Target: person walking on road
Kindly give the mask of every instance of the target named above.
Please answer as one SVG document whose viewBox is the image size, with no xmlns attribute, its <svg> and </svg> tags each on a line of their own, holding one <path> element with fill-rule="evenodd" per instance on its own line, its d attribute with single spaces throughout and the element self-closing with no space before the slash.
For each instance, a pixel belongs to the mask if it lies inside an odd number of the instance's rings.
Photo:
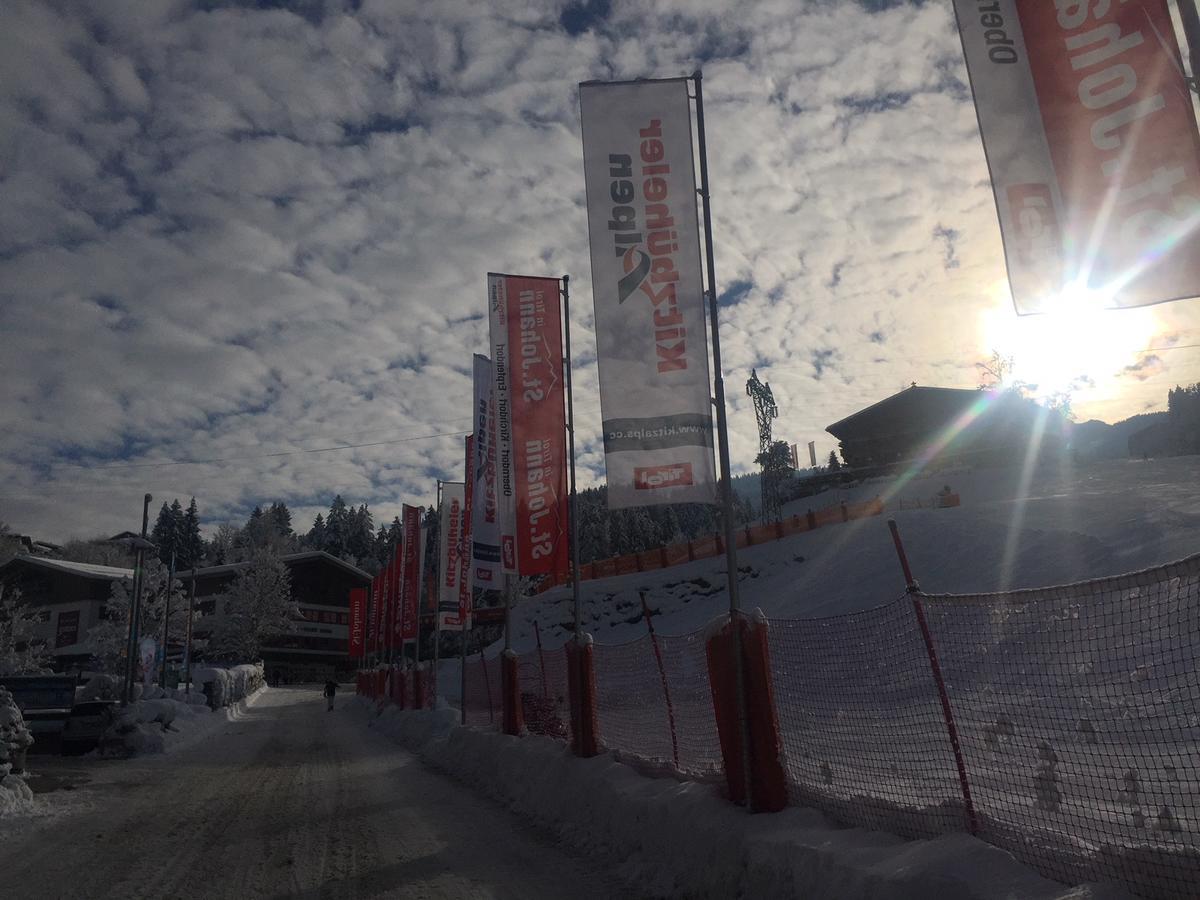
<svg viewBox="0 0 1200 900">
<path fill-rule="evenodd" d="M 324 689 L 324 696 L 327 700 L 327 711 L 333 711 L 334 707 L 334 700 L 337 689 L 337 685 L 332 679 L 326 682 Z"/>
</svg>

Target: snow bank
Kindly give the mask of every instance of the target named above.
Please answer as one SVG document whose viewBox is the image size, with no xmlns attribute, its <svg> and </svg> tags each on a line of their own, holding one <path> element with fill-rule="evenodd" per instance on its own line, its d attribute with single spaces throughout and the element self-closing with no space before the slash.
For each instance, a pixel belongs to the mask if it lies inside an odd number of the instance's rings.
<svg viewBox="0 0 1200 900">
<path fill-rule="evenodd" d="M 262 663 L 236 665 L 231 667 L 205 667 L 197 666 L 192 668 L 193 686 L 211 684 L 211 703 L 214 708 L 228 706 L 254 693 L 265 684 L 264 672 Z"/>
<path fill-rule="evenodd" d="M 135 701 L 122 710 L 101 742 L 99 752 L 102 756 L 117 757 L 167 753 L 193 743 L 227 722 L 241 718 L 267 688 L 260 684 L 253 693 L 216 711 L 210 710 L 205 703 L 204 695 L 193 693 L 188 703 L 167 695 L 183 693 L 154 688 L 148 698 Z"/>
<path fill-rule="evenodd" d="M 369 723 L 438 768 L 473 785 L 583 851 L 613 860 L 619 877 L 636 886 L 639 895 L 659 897 L 803 896 L 813 898 L 857 897 L 895 900 L 942 896 L 978 900 L 1020 897 L 1035 900 L 1113 900 L 1130 896 L 1108 885 L 1068 888 L 1041 877 L 999 849 L 962 833 L 910 842 L 884 833 L 834 827 L 816 810 L 793 808 L 777 814 L 751 816 L 724 800 L 715 786 L 644 777 L 606 755 L 589 760 L 576 759 L 560 741 L 532 736 L 515 738 L 490 731 L 458 727 L 454 710 L 402 712 L 390 706 Z M 375 715 L 375 705 L 363 700 L 359 707 Z"/>
<path fill-rule="evenodd" d="M 33 742 L 33 737 L 26 724 L 22 714 L 11 694 L 6 688 L 0 686 L 0 817 L 32 811 L 34 806 L 33 795 L 23 778 L 12 772 L 20 763 L 26 750 Z"/>
</svg>

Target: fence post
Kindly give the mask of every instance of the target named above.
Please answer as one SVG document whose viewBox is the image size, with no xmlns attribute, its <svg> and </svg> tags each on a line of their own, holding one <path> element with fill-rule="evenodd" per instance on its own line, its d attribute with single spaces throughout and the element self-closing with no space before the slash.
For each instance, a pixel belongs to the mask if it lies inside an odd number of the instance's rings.
<svg viewBox="0 0 1200 900">
<path fill-rule="evenodd" d="M 479 643 L 479 654 L 488 702 L 489 723 L 494 724 L 494 707 L 488 674 L 486 659 L 484 655 L 482 634 Z"/>
<path fill-rule="evenodd" d="M 690 562 L 695 560 L 695 554 L 693 542 L 690 538 L 687 542 L 687 546 L 688 560 Z"/>
<path fill-rule="evenodd" d="M 809 508 L 806 515 L 807 523 L 809 529 L 812 530 L 817 528 L 817 522 L 815 512 L 810 508 Z"/>
<path fill-rule="evenodd" d="M 660 568 L 666 568 L 668 565 L 668 554 L 666 545 L 661 545 L 659 549 L 660 555 Z"/>
<path fill-rule="evenodd" d="M 573 638 L 566 644 L 568 669 L 568 687 L 572 721 L 571 749 L 578 757 L 589 758 L 599 755 L 599 731 L 597 711 L 594 660 L 594 646 L 590 635 L 583 634 L 580 640 Z"/>
<path fill-rule="evenodd" d="M 782 761 L 780 734 L 770 670 L 766 619 L 757 611 L 752 621 L 741 615 L 732 622 L 726 622 L 706 640 L 708 672 L 730 800 L 740 805 L 747 803 L 747 781 L 749 785 L 749 806 L 752 811 L 773 812 L 783 809 L 787 804 L 786 776 Z M 749 737 L 747 749 L 749 775 L 747 779 L 747 761 L 743 759 L 736 692 L 738 684 L 734 640 L 740 640 L 744 670 L 743 687 Z"/>
<path fill-rule="evenodd" d="M 424 707 L 424 690 L 425 674 L 421 668 L 419 661 L 413 671 L 413 710 L 422 710 Z"/>
<path fill-rule="evenodd" d="M 716 551 L 718 555 L 725 552 L 724 542 L 720 533 L 715 531 L 714 535 Z"/>
<path fill-rule="evenodd" d="M 535 636 L 539 665 L 539 669 L 543 693 L 543 699 L 548 699 L 548 689 L 545 669 L 543 648 L 540 636 L 540 628 L 536 619 L 533 622 L 535 632 Z"/>
<path fill-rule="evenodd" d="M 664 695 L 671 738 L 674 768 L 679 771 L 679 755 L 677 733 L 673 705 L 661 650 L 654 629 L 649 608 L 646 599 L 645 591 L 639 591 L 643 611 L 643 615 L 647 625 L 649 636 L 659 672 Z"/>
<path fill-rule="evenodd" d="M 519 735 L 523 729 L 523 720 L 518 669 L 518 658 L 516 653 L 510 649 L 504 651 L 501 656 L 502 692 L 502 730 L 508 735 Z"/>
<path fill-rule="evenodd" d="M 906 589 L 912 602 L 915 616 L 922 634 L 930 664 L 931 671 L 941 703 L 945 723 L 953 751 L 964 805 L 968 833 L 975 835 L 978 831 L 978 822 L 970 790 L 970 786 L 953 711 L 933 640 L 925 615 L 919 586 L 913 577 L 895 520 L 889 519 L 888 524 L 906 583 Z"/>
</svg>

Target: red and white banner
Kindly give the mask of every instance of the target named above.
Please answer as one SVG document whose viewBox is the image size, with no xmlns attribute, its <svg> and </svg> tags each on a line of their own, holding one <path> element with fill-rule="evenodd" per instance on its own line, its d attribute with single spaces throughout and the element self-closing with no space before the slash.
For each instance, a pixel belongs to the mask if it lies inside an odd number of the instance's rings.
<svg viewBox="0 0 1200 900">
<path fill-rule="evenodd" d="M 492 363 L 488 357 L 477 354 L 473 357 L 474 450 L 473 475 L 468 477 L 473 490 L 471 560 L 473 581 L 482 589 L 500 589 L 502 570 L 496 484 L 496 466 L 495 395 Z"/>
<path fill-rule="evenodd" d="M 568 568 L 565 420 L 559 279 L 488 274 L 488 283 L 493 373 L 496 407 L 496 489 L 503 572 L 522 575 L 565 574 Z"/>
<path fill-rule="evenodd" d="M 580 86 L 584 163 L 609 509 L 687 502 L 717 503 L 712 415 L 688 84 L 685 79 L 615 83 L 585 83 Z"/>
<path fill-rule="evenodd" d="M 401 573 L 403 565 L 403 534 L 395 547 L 388 567 L 389 581 L 389 595 L 391 599 L 392 611 L 392 620 L 390 638 L 390 646 L 394 649 L 401 649 L 403 645 L 402 627 L 403 615 L 401 596 Z"/>
<path fill-rule="evenodd" d="M 1099 306 L 1131 307 L 1196 296 L 1200 293 L 1200 146 L 1193 109 L 1166 0 L 1046 2 L 1042 0 L 953 0 L 996 201 L 1014 304 L 1020 314 Z"/>
<path fill-rule="evenodd" d="M 400 576 L 401 628 L 401 641 L 416 640 L 418 633 L 418 614 L 420 586 L 420 562 L 418 558 L 421 544 L 420 533 L 420 521 L 421 509 L 406 504 L 402 506 L 403 550 L 403 564 Z"/>
<path fill-rule="evenodd" d="M 384 619 L 383 610 L 383 581 L 380 576 L 376 576 L 373 581 L 371 600 L 371 626 L 369 646 L 369 653 L 377 654 L 383 649 L 383 623 Z"/>
<path fill-rule="evenodd" d="M 367 592 L 366 588 L 353 588 L 350 592 L 348 634 L 348 653 L 351 658 L 362 658 L 365 654 L 365 633 Z"/>
<path fill-rule="evenodd" d="M 469 630 L 472 626 L 473 592 L 472 567 L 473 549 L 473 539 L 472 535 L 474 506 L 474 435 L 466 435 L 465 440 L 465 467 L 462 545 L 460 556 L 459 600 L 459 619 L 464 630 Z"/>
<path fill-rule="evenodd" d="M 442 482 L 441 501 L 439 512 L 438 577 L 438 626 L 441 630 L 462 631 L 462 621 L 460 617 L 460 585 L 462 573 L 463 534 L 465 518 L 464 483 Z"/>
</svg>

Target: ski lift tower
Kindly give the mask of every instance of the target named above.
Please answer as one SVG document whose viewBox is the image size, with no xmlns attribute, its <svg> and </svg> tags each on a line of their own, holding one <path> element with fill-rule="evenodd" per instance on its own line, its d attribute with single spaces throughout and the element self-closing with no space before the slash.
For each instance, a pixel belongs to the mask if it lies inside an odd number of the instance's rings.
<svg viewBox="0 0 1200 900">
<path fill-rule="evenodd" d="M 757 460 L 761 465 L 760 482 L 762 511 L 761 517 L 764 522 L 778 521 L 781 517 L 780 485 L 787 460 L 776 460 L 771 420 L 778 417 L 778 409 L 769 384 L 759 380 L 755 369 L 746 385 L 746 393 L 753 399 L 758 427 L 760 452 Z"/>
</svg>

